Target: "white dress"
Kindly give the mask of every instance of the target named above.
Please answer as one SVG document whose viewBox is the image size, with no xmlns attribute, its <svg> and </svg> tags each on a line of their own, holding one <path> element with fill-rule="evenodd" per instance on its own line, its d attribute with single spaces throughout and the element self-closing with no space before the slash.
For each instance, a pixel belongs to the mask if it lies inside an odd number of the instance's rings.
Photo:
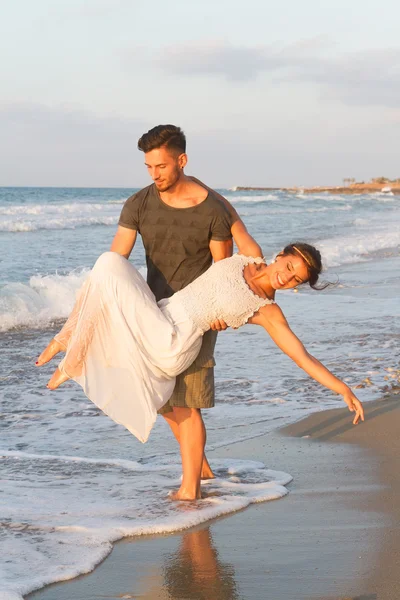
<svg viewBox="0 0 400 600">
<path fill-rule="evenodd" d="M 166 403 L 172 394 L 176 376 L 190 366 L 200 350 L 203 334 L 217 318 L 222 319 L 231 327 L 241 327 L 260 307 L 273 302 L 256 295 L 248 286 L 243 275 L 244 267 L 250 263 L 261 263 L 262 259 L 236 255 L 216 263 L 191 284 L 171 297 L 157 302 L 146 282 L 134 266 L 117 253 L 107 252 L 98 259 L 78 297 L 77 303 L 70 317 L 56 339 L 66 347 L 66 354 L 59 367 L 81 386 L 88 398 L 115 421 L 123 425 L 144 443 L 156 419 L 158 409 Z"/>
</svg>

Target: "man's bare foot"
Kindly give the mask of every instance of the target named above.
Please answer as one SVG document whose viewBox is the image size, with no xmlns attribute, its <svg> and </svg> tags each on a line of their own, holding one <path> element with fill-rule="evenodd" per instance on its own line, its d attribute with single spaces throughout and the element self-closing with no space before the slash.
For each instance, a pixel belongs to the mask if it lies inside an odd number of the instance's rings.
<svg viewBox="0 0 400 600">
<path fill-rule="evenodd" d="M 215 476 L 205 456 L 204 456 L 201 473 L 201 480 L 214 479 L 215 479 Z"/>
<path fill-rule="evenodd" d="M 169 494 L 169 498 L 174 501 L 191 501 L 201 499 L 201 492 L 199 491 L 198 495 L 189 494 L 189 493 L 183 490 L 180 489 L 175 492 L 170 492 Z"/>
<path fill-rule="evenodd" d="M 65 349 L 65 347 L 61 345 L 58 341 L 53 338 L 48 345 L 45 350 L 41 353 L 36 362 L 36 366 L 41 366 L 45 364 L 51 360 L 54 356 Z"/>
<path fill-rule="evenodd" d="M 59 387 L 59 386 L 70 378 L 68 375 L 62 372 L 61 372 L 58 367 L 53 374 L 51 378 L 47 384 L 47 388 L 53 390 Z"/>
<path fill-rule="evenodd" d="M 201 475 L 201 479 L 202 481 L 211 479 L 215 479 L 215 475 L 212 471 L 211 469 L 203 469 Z"/>
</svg>

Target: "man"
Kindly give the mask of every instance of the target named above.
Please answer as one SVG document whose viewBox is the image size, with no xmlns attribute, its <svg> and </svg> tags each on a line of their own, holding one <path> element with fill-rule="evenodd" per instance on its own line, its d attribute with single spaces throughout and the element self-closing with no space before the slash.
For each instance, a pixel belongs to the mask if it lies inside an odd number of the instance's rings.
<svg viewBox="0 0 400 600">
<path fill-rule="evenodd" d="M 145 155 L 145 164 L 154 183 L 128 198 L 122 210 L 118 229 L 110 249 L 128 258 L 135 244 L 137 233 L 141 234 L 145 249 L 148 272 L 147 281 L 157 300 L 170 296 L 190 283 L 208 269 L 212 262 L 232 255 L 232 226 L 238 218 L 236 211 L 219 195 L 183 173 L 187 162 L 185 135 L 180 128 L 172 125 L 158 125 L 142 136 L 138 142 L 138 147 Z M 174 392 L 168 403 L 160 411 L 170 426 L 180 446 L 183 475 L 181 487 L 172 497 L 179 500 L 191 500 L 201 497 L 200 478 L 212 478 L 213 474 L 204 453 L 206 433 L 200 409 L 212 407 L 214 403 L 214 363 L 213 352 L 216 340 L 216 331 L 227 328 L 223 321 L 211 324 L 212 329 L 205 334 L 201 350 L 196 360 L 187 371 L 178 376 Z"/>
</svg>

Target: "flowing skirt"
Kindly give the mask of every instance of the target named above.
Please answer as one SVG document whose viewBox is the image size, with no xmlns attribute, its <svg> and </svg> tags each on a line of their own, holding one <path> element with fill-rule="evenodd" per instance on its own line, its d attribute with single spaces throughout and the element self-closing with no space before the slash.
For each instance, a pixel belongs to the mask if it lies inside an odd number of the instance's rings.
<svg viewBox="0 0 400 600">
<path fill-rule="evenodd" d="M 176 375 L 184 371 L 195 359 L 200 349 L 202 332 L 193 324 L 176 298 L 164 300 L 158 305 L 153 294 L 142 276 L 128 260 L 116 253 L 107 252 L 99 258 L 80 292 L 74 309 L 60 333 L 55 336 L 56 340 L 66 348 L 66 354 L 58 367 L 81 386 L 87 397 L 116 422 L 122 424 L 141 441 L 145 442 L 156 419 L 158 409 L 166 403 L 172 394 Z"/>
</svg>

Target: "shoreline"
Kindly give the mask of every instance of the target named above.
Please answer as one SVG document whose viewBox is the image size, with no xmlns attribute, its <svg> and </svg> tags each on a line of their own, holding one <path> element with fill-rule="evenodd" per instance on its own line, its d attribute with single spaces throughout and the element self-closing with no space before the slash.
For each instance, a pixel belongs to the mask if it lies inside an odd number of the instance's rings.
<svg viewBox="0 0 400 600">
<path fill-rule="evenodd" d="M 343 195 L 354 195 L 378 193 L 389 196 L 394 195 L 400 195 L 400 185 L 380 184 L 357 184 L 349 186 L 324 186 L 302 187 L 258 187 L 236 186 L 231 191 L 278 191 L 297 194 L 306 194 L 327 193 Z M 391 191 L 384 191 L 388 189 L 389 187 Z"/>
<path fill-rule="evenodd" d="M 400 512 L 400 478 L 397 474 L 400 445 L 397 434 L 400 423 L 400 398 L 394 395 L 366 404 L 366 422 L 357 426 L 351 425 L 351 415 L 346 408 L 317 412 L 276 432 L 210 452 L 210 459 L 231 457 L 261 460 L 270 468 L 283 470 L 294 475 L 294 482 L 288 486 L 289 495 L 282 499 L 253 505 L 244 510 L 171 535 L 126 538 L 116 543 L 110 555 L 91 573 L 66 582 L 56 583 L 25 596 L 29 600 L 69 600 L 73 597 L 88 600 L 104 598 L 140 598 L 150 600 L 177 598 L 229 600 L 261 600 L 259 589 L 268 589 L 267 600 L 337 600 L 346 598 L 396 600 L 400 582 L 396 567 L 400 559 L 398 536 Z M 193 506 L 185 505 L 184 510 L 196 510 Z"/>
</svg>

